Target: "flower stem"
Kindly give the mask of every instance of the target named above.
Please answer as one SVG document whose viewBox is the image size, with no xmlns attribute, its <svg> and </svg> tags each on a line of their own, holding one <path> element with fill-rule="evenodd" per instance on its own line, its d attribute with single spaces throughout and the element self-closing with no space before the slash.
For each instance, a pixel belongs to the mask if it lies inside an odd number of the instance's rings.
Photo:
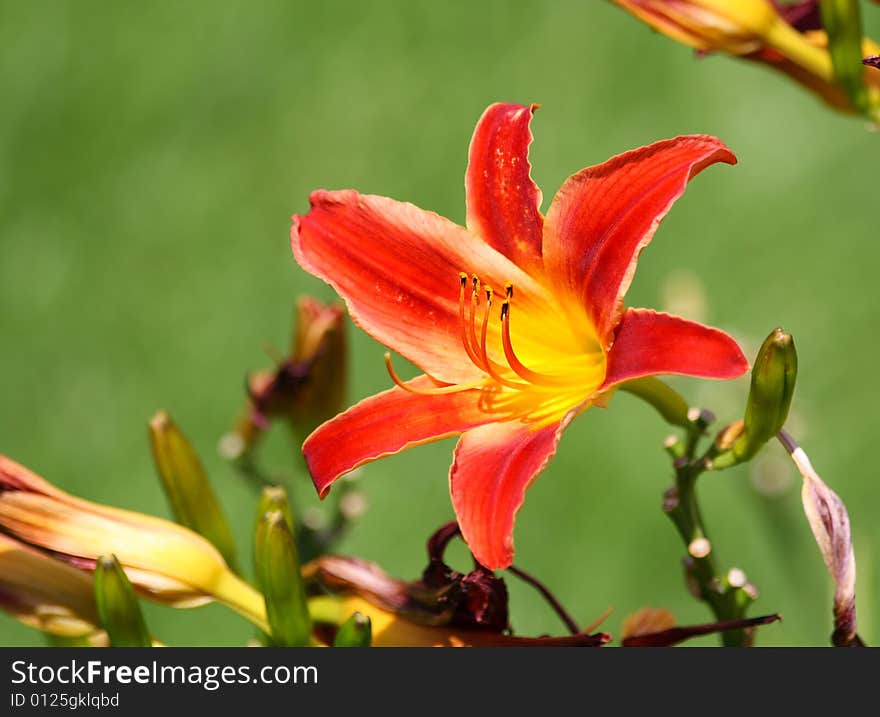
<svg viewBox="0 0 880 717">
<path fill-rule="evenodd" d="M 704 411 L 692 416 L 686 439 L 685 455 L 675 460 L 675 484 L 665 495 L 664 510 L 675 525 L 689 553 L 684 562 L 688 586 L 694 596 L 707 603 L 719 622 L 734 621 L 743 618 L 747 607 L 753 600 L 754 590 L 739 579 L 742 575 L 741 571 L 732 571 L 726 575 L 720 574 L 714 558 L 714 548 L 708 536 L 700 508 L 696 488 L 697 479 L 711 464 L 714 446 L 701 456 L 696 457 L 696 450 L 705 428 L 714 418 L 709 412 Z M 742 629 L 732 629 L 722 633 L 723 646 L 748 646 L 751 641 L 750 634 Z"/>
<path fill-rule="evenodd" d="M 219 578 L 214 589 L 214 597 L 223 604 L 237 612 L 266 633 L 269 629 L 266 614 L 264 596 L 233 573 L 229 572 Z"/>
<path fill-rule="evenodd" d="M 535 577 L 512 565 L 508 567 L 508 571 L 515 575 L 528 584 L 535 588 L 547 601 L 573 635 L 579 634 L 580 630 L 577 624 L 549 589 Z"/>
</svg>

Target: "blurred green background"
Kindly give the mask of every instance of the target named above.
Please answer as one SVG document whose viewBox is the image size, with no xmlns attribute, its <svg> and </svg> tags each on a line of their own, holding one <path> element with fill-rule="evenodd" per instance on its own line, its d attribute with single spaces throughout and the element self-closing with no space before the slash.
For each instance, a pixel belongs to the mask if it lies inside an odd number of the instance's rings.
<svg viewBox="0 0 880 717">
<path fill-rule="evenodd" d="M 244 372 L 268 365 L 263 344 L 287 345 L 293 299 L 301 291 L 331 298 L 329 289 L 296 267 L 288 246 L 289 216 L 307 210 L 310 189 L 348 187 L 405 200 L 464 222 L 463 176 L 470 132 L 485 106 L 496 100 L 543 104 L 534 123 L 533 174 L 548 200 L 570 173 L 627 149 L 681 133 L 702 132 L 719 135 L 739 155 L 739 166 L 711 168 L 690 186 L 641 260 L 628 303 L 675 310 L 730 330 L 751 354 L 776 324 L 795 334 L 801 366 L 791 425 L 819 471 L 848 503 L 856 542 L 860 631 L 869 644 L 879 641 L 880 490 L 869 458 L 876 448 L 878 249 L 876 226 L 877 139 L 860 120 L 832 113 L 797 87 L 764 70 L 716 56 L 701 60 L 605 2 L 217 2 L 213 3 L 3 2 L 0 29 L 0 450 L 83 498 L 168 516 L 148 450 L 146 422 L 156 409 L 167 408 L 198 447 L 235 525 L 243 556 L 248 554 L 255 494 L 217 455 L 216 444 L 242 408 Z M 516 529 L 517 564 L 543 578 L 583 624 L 614 606 L 604 629 L 618 634 L 623 616 L 643 605 L 670 607 L 682 623 L 707 621 L 710 613 L 683 590 L 679 539 L 658 506 L 672 474 L 661 444 L 668 430 L 648 407 L 620 394 L 608 410 L 590 410 L 569 429 L 556 460 L 531 490 Z M 741 567 L 762 592 L 752 614 L 781 611 L 784 623 L 760 629 L 759 645 L 825 645 L 830 631 L 831 584 L 800 508 L 799 481 L 774 443 L 756 465 L 704 477 L 701 488 L 707 521 L 721 564 Z M 424 538 L 451 515 L 446 478 L 453 442 L 443 441 L 371 465 L 361 481 L 370 506 L 339 550 L 378 561 L 396 576 L 416 578 L 424 564 Z M 217 606 L 182 612 L 151 606 L 147 616 L 155 635 L 172 644 L 241 644 L 253 634 L 249 624 Z M 389 386 L 380 345 L 353 329 L 352 401 Z M 748 379 L 729 384 L 676 381 L 691 402 L 712 407 L 723 421 L 740 416 Z M 559 633 L 562 627 L 536 595 L 511 577 L 513 622 L 520 634 Z M 279 426 L 265 447 L 267 467 L 293 470 L 297 448 Z M 0 615 L 0 644 L 42 644 L 40 634 Z M 303 508 L 319 504 L 310 483 L 300 475 L 295 498 Z M 864 10 L 875 30 L 880 12 Z"/>
</svg>

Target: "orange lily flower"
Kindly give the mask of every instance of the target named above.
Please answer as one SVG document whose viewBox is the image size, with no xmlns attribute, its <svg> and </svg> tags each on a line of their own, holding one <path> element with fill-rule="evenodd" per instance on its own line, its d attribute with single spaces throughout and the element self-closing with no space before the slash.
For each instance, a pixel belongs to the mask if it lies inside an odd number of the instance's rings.
<svg viewBox="0 0 880 717">
<path fill-rule="evenodd" d="M 591 405 L 605 405 L 615 389 L 626 382 L 664 373 L 723 379 L 740 376 L 749 366 L 734 340 L 721 331 L 647 309 L 624 309 L 623 298 L 632 280 L 638 256 L 691 177 L 715 162 L 735 163 L 735 157 L 719 139 L 705 135 L 683 136 L 631 151 L 570 177 L 550 204 L 546 217 L 540 211 L 542 194 L 531 179 L 528 154 L 534 105 L 494 104 L 481 117 L 471 143 L 466 179 L 467 228 L 409 204 L 350 191 L 315 191 L 311 196 L 311 210 L 304 216 L 294 216 L 291 237 L 294 256 L 303 268 L 326 281 L 342 296 L 356 325 L 418 366 L 425 373 L 409 381 L 400 380 L 385 356 L 395 387 L 366 399 L 319 427 L 302 446 L 316 488 L 323 497 L 338 477 L 358 466 L 422 443 L 461 434 L 450 473 L 451 498 L 464 537 L 478 561 L 488 568 L 505 568 L 513 561 L 513 522 L 528 487 L 549 462 L 568 423 Z"/>
</svg>

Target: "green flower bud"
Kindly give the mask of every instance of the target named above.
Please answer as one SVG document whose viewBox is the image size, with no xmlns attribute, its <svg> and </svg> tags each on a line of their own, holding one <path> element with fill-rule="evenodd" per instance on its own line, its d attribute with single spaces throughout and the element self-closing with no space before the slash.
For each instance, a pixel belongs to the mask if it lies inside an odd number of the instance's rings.
<svg viewBox="0 0 880 717">
<path fill-rule="evenodd" d="M 150 440 L 155 463 L 165 492 L 176 520 L 209 540 L 218 550 L 231 567 L 235 566 L 235 546 L 232 532 L 196 452 L 186 437 L 166 412 L 160 410 L 149 423 Z"/>
<path fill-rule="evenodd" d="M 744 432 L 734 443 L 732 450 L 737 462 L 749 461 L 764 444 L 778 433 L 785 423 L 794 392 L 797 372 L 797 355 L 792 336 L 777 328 L 767 338 L 762 345 L 752 370 L 751 386 L 744 419 Z"/>
<path fill-rule="evenodd" d="M 134 589 L 116 557 L 101 556 L 96 562 L 94 577 L 95 598 L 100 619 L 108 635 L 112 647 L 151 647 L 152 640 L 143 618 Z"/>
<path fill-rule="evenodd" d="M 337 632 L 334 642 L 334 647 L 371 647 L 372 635 L 371 619 L 362 613 L 356 611 L 346 622 L 342 624 Z"/>
<path fill-rule="evenodd" d="M 284 513 L 280 510 L 273 510 L 263 514 L 258 522 L 255 535 L 255 551 L 257 582 L 264 595 L 269 626 L 270 644 L 277 646 L 304 646 L 309 644 L 311 625 L 296 543 Z"/>
<path fill-rule="evenodd" d="M 257 523 L 261 520 L 266 513 L 276 511 L 280 511 L 284 517 L 289 530 L 293 534 L 294 531 L 292 514 L 286 490 L 283 486 L 277 485 L 266 486 L 262 489 L 257 508 Z"/>
</svg>

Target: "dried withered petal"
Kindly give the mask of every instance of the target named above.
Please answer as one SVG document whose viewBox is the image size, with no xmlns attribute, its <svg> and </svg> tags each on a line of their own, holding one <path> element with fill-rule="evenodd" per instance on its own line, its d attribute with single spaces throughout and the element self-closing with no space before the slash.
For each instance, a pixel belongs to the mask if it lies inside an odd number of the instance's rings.
<svg viewBox="0 0 880 717">
<path fill-rule="evenodd" d="M 444 526 L 432 535 L 428 542 L 429 562 L 421 580 L 409 582 L 389 577 L 378 565 L 361 559 L 335 556 L 323 556 L 304 566 L 304 575 L 313 593 L 322 590 L 340 594 L 356 594 L 385 609 L 420 624 L 436 626 L 447 625 L 486 631 L 503 632 L 509 628 L 508 595 L 505 583 L 491 571 L 475 563 L 475 569 L 465 574 L 451 568 L 442 561 L 448 542 L 459 534 L 457 525 L 453 522 Z"/>
<path fill-rule="evenodd" d="M 856 564 L 849 517 L 844 502 L 818 475 L 805 452 L 785 430 L 781 430 L 778 437 L 803 477 L 802 500 L 804 511 L 824 561 L 835 584 L 833 612 L 835 625 L 832 641 L 835 646 L 860 646 L 862 642 L 857 633 L 855 598 Z"/>
<path fill-rule="evenodd" d="M 621 643 L 623 647 L 666 647 L 674 645 L 691 638 L 731 630 L 748 628 L 780 621 L 782 616 L 773 614 L 760 617 L 725 621 L 689 626 L 674 627 L 653 633 L 641 634 L 634 634 L 624 638 Z"/>
<path fill-rule="evenodd" d="M 779 2 L 779 0 L 773 0 L 773 4 L 778 12 L 788 24 L 798 31 L 803 33 L 815 30 L 822 30 L 823 26 L 818 0 L 800 0 L 796 2 Z"/>
</svg>

